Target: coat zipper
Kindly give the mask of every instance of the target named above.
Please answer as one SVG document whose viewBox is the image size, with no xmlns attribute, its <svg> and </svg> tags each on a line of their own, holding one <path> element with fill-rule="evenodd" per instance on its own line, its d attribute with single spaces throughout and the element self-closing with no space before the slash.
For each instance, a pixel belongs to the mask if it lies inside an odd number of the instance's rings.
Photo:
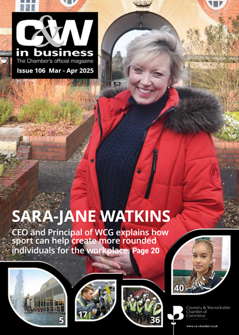
<svg viewBox="0 0 239 335">
<path fill-rule="evenodd" d="M 151 171 L 147 187 L 144 198 L 147 199 L 149 198 L 149 195 L 151 190 L 154 174 L 156 170 L 156 163 L 158 154 L 158 150 L 156 149 L 154 149 L 153 152 L 153 159 L 152 164 Z M 173 107 L 172 107 L 167 110 L 153 122 L 150 126 L 159 120 L 161 117 L 169 112 L 170 112 L 175 108 Z"/>
<path fill-rule="evenodd" d="M 97 111 L 99 122 L 100 132 L 101 136 L 100 137 L 100 141 L 99 146 L 101 144 L 103 135 L 103 131 L 101 121 L 100 109 L 99 104 L 98 102 L 97 107 Z"/>
<path fill-rule="evenodd" d="M 149 197 L 150 192 L 152 185 L 154 174 L 156 170 L 156 163 L 158 152 L 158 150 L 156 149 L 154 149 L 153 154 L 153 158 L 151 171 L 149 180 L 145 195 L 145 198 L 148 199 Z"/>
<path fill-rule="evenodd" d="M 152 124 L 147 127 L 144 133 L 143 139 L 142 142 L 140 151 L 138 157 L 139 159 L 140 154 L 144 144 L 148 131 L 149 127 L 159 120 L 161 117 L 170 112 L 173 110 L 174 110 L 174 106 L 172 107 L 167 110 L 152 123 Z M 155 161 L 155 165 L 154 166 L 156 171 L 156 163 L 157 157 L 156 155 Z M 124 207 L 125 208 L 128 201 L 128 197 L 127 199 Z M 130 190 L 132 185 L 133 179 L 132 177 L 131 185 L 130 186 Z M 156 149 L 155 149 L 153 150 L 158 150 Z M 137 161 L 138 163 L 138 158 Z M 152 179 L 153 181 L 153 176 Z M 147 190 L 146 191 L 147 193 Z M 149 191 L 150 193 L 150 190 Z"/>
</svg>

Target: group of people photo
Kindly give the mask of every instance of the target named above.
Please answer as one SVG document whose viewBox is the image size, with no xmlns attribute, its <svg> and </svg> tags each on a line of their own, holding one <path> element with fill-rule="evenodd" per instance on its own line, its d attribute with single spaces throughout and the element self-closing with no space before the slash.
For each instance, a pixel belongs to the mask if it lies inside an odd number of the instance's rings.
<svg viewBox="0 0 239 335">
<path fill-rule="evenodd" d="M 129 319 L 139 324 L 146 325 L 161 325 L 162 305 L 158 298 L 154 296 L 150 293 L 146 293 L 139 295 L 140 294 L 135 295 L 131 294 L 126 300 L 123 300 L 123 308 L 125 312 Z"/>
</svg>

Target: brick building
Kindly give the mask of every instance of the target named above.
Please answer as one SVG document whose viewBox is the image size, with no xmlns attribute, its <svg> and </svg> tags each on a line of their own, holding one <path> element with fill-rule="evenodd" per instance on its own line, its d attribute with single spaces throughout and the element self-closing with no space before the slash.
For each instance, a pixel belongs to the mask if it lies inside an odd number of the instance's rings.
<svg viewBox="0 0 239 335">
<path fill-rule="evenodd" d="M 6 1 L 0 0 L 0 56 L 7 56 L 11 57 L 12 33 L 12 12 L 66 12 L 98 12 L 99 20 L 98 46 L 99 64 L 99 70 L 98 74 L 101 79 L 102 68 L 106 81 L 111 79 L 111 63 L 113 47 L 118 39 L 127 32 L 134 29 L 149 29 L 158 28 L 166 24 L 172 27 L 181 40 L 186 40 L 186 33 L 189 28 L 196 28 L 203 31 L 205 27 L 211 24 L 217 24 L 221 15 L 226 22 L 230 16 L 235 16 L 239 11 L 239 4 L 238 0 L 188 0 L 181 1 L 175 0 L 112 0 L 111 1 L 105 0 L 98 1 L 90 0 L 10 0 Z M 6 64 L 1 66 L 1 70 L 4 75 L 7 75 L 7 68 L 10 73 L 10 69 Z M 100 78 L 97 83 L 100 85 Z"/>
</svg>

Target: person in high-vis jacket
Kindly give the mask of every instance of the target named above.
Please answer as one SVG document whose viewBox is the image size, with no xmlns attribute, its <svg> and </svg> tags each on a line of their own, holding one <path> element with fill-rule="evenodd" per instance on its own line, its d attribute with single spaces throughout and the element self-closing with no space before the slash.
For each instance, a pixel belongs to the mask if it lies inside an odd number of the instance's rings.
<svg viewBox="0 0 239 335">
<path fill-rule="evenodd" d="M 144 312 L 145 318 L 147 322 L 147 324 L 150 324 L 150 321 L 152 306 L 149 298 L 147 299 L 146 300 L 146 301 L 144 305 Z"/>
<path fill-rule="evenodd" d="M 131 299 L 132 298 L 128 297 L 126 302 L 127 308 L 126 314 L 130 317 L 130 303 Z"/>
<path fill-rule="evenodd" d="M 140 300 L 139 300 L 137 305 L 136 308 L 136 322 L 140 322 L 138 323 L 142 324 L 143 320 L 144 306 L 142 301 Z"/>
<path fill-rule="evenodd" d="M 143 306 L 146 302 L 147 296 L 145 295 L 147 294 L 143 294 L 142 300 Z"/>
<path fill-rule="evenodd" d="M 129 306 L 125 300 L 123 300 L 123 306 L 124 312 L 128 315 Z"/>
<path fill-rule="evenodd" d="M 160 325 L 161 323 L 161 314 L 162 310 L 161 305 L 159 302 L 156 302 L 153 308 L 152 313 L 151 324 L 156 325 Z"/>
<path fill-rule="evenodd" d="M 136 295 L 135 300 L 137 305 L 138 305 L 140 300 L 140 296 L 138 295 Z"/>
<path fill-rule="evenodd" d="M 97 312 L 93 315 L 95 316 L 91 316 L 91 311 L 96 307 L 96 303 L 92 302 L 93 297 L 94 299 L 98 293 L 97 290 L 94 294 L 94 289 L 92 285 L 86 285 L 81 291 L 77 298 L 77 319 L 85 320 L 96 319 L 99 317 L 100 313 L 98 309 Z"/>
<path fill-rule="evenodd" d="M 136 312 L 137 304 L 134 298 L 132 298 L 129 305 L 130 311 L 130 318 L 135 321 L 136 319 Z"/>
<path fill-rule="evenodd" d="M 156 297 L 153 297 L 151 303 L 151 310 L 152 312 L 156 304 L 156 300 L 157 301 Z"/>
</svg>

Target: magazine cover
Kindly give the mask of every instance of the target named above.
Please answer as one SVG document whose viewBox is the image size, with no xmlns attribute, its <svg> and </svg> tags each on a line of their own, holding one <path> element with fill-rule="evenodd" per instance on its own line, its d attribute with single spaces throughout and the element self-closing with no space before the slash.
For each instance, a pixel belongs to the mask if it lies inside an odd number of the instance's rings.
<svg viewBox="0 0 239 335">
<path fill-rule="evenodd" d="M 238 5 L 234 0 L 214 1 L 203 0 L 177 1 L 154 0 L 146 1 L 121 0 L 103 1 L 81 0 L 0 0 L 0 265 L 2 276 L 3 300 L 1 312 L 12 320 L 12 329 L 57 328 L 96 330 L 113 330 L 115 320 L 121 330 L 158 332 L 165 334 L 215 333 L 228 330 L 228 325 L 236 327 L 236 308 L 235 283 L 237 262 L 236 249 L 239 236 L 239 156 L 238 15 Z"/>
</svg>

